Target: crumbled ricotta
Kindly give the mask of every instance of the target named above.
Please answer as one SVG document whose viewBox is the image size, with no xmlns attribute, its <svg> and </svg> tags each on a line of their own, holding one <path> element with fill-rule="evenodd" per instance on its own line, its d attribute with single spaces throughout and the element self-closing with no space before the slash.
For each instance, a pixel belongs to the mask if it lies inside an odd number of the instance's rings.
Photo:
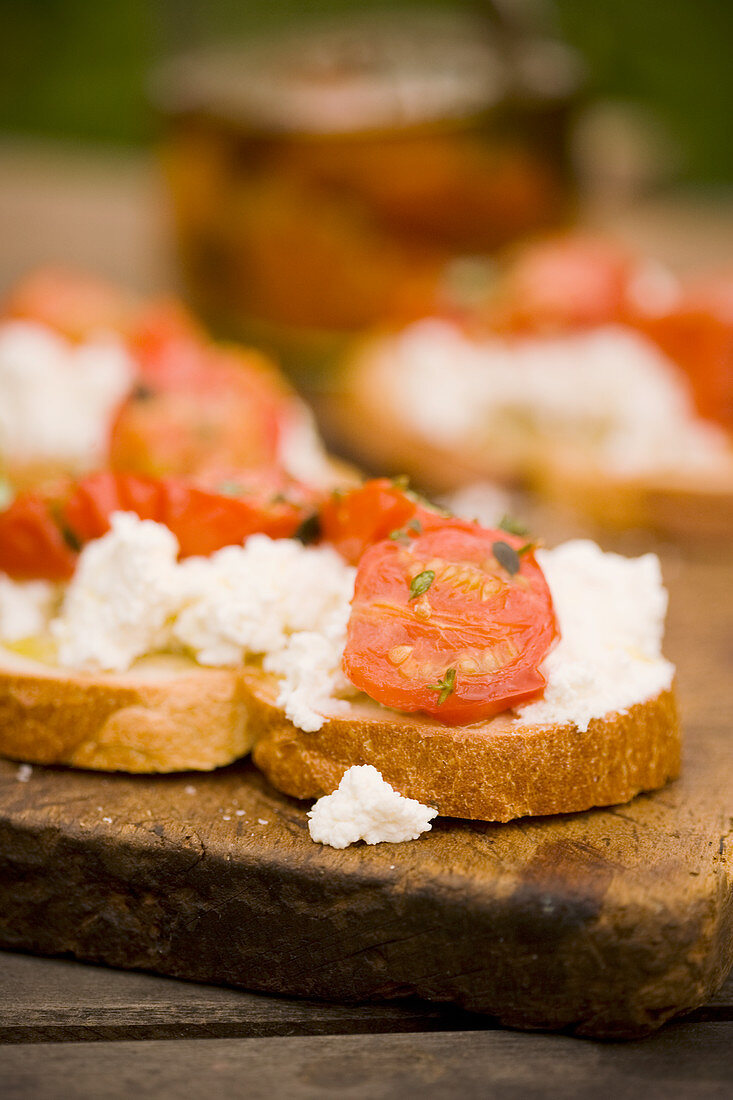
<svg viewBox="0 0 733 1100">
<path fill-rule="evenodd" d="M 387 842 L 394 843 L 416 839 L 422 833 L 431 829 L 431 821 L 437 814 L 437 810 L 398 793 L 385 781 L 375 767 L 368 765 L 350 767 L 345 773 L 337 789 L 331 794 L 319 799 L 308 813 L 310 835 L 314 841 L 342 849 L 361 839 L 368 844 Z"/>
<path fill-rule="evenodd" d="M 18 464 L 40 461 L 56 462 L 76 473 L 91 469 L 104 459 L 113 415 L 134 382 L 134 365 L 120 341 L 110 334 L 79 345 L 72 344 L 45 326 L 21 321 L 9 321 L 0 325 L 0 454 L 8 462 Z"/>
<path fill-rule="evenodd" d="M 277 702 L 296 725 L 305 730 L 316 730 L 324 723 L 323 708 L 339 709 L 338 693 L 351 689 L 340 668 L 356 571 L 328 547 L 305 547 L 295 540 L 273 540 L 264 535 L 252 535 L 243 546 L 228 546 L 206 558 L 191 558 L 179 564 L 177 539 L 165 526 L 125 513 L 115 513 L 109 533 L 84 547 L 58 618 L 51 625 L 60 665 L 91 670 L 125 671 L 139 657 L 155 651 L 187 651 L 205 666 L 233 666 L 252 658 L 262 658 L 264 668 L 282 678 Z"/>
<path fill-rule="evenodd" d="M 448 322 L 428 319 L 408 327 L 381 350 L 390 362 L 391 398 L 420 431 L 447 446 L 465 440 L 478 447 L 485 438 L 514 446 L 541 443 L 577 447 L 611 474 L 630 475 L 637 473 L 718 469 L 730 460 L 724 431 L 696 416 L 689 387 L 682 373 L 646 337 L 620 326 L 605 326 L 592 331 L 554 337 L 492 338 L 474 343 Z"/>
<path fill-rule="evenodd" d="M 41 635 L 46 631 L 51 618 L 56 591 L 53 585 L 45 581 L 18 582 L 0 572 L 0 642 L 13 642 Z"/>
<path fill-rule="evenodd" d="M 252 535 L 243 547 L 226 547 L 207 559 L 191 559 L 180 566 L 188 592 L 187 602 L 173 623 L 173 637 L 203 664 L 222 665 L 239 663 L 249 655 L 262 655 L 264 668 L 282 678 L 277 702 L 296 725 L 305 730 L 320 729 L 324 720 L 321 712 L 328 704 L 338 709 L 334 696 L 349 686 L 340 669 L 355 573 L 331 547 L 305 547 L 293 540 L 272 540 L 264 535 Z"/>
<path fill-rule="evenodd" d="M 59 617 L 50 626 L 58 645 L 58 661 L 63 666 L 94 670 L 125 671 L 137 657 L 166 647 L 168 622 L 178 607 L 180 589 L 176 563 L 178 544 L 174 535 L 164 526 L 129 513 L 115 513 L 111 518 L 111 530 L 106 535 L 87 544 L 80 555 L 75 574 L 68 587 Z"/>
<path fill-rule="evenodd" d="M 652 697 L 671 686 L 675 667 L 661 655 L 667 599 L 658 558 L 653 553 L 634 559 L 603 551 L 590 540 L 572 540 L 552 550 L 539 550 L 536 555 L 549 584 L 562 637 L 542 665 L 548 681 L 542 698 L 516 711 L 521 721 L 542 724 L 574 723 L 584 732 L 592 719 L 623 710 Z"/>
</svg>

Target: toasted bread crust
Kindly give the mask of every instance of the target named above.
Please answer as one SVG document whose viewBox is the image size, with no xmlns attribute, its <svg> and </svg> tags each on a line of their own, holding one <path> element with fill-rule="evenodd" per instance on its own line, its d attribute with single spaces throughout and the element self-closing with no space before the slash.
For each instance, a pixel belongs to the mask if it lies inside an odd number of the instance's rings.
<svg viewBox="0 0 733 1100">
<path fill-rule="evenodd" d="M 39 764 L 61 764 L 108 771 L 153 772 L 214 769 L 248 753 L 253 739 L 246 693 L 237 673 L 231 670 L 205 669 L 163 662 L 142 674 L 132 671 L 122 676 L 71 673 L 29 662 L 0 658 L 0 755 Z"/>
<path fill-rule="evenodd" d="M 354 708 L 349 716 L 334 716 L 316 733 L 303 733 L 287 721 L 261 690 L 253 760 L 277 789 L 297 798 L 315 798 L 334 790 L 349 765 L 372 764 L 399 793 L 437 807 L 440 815 L 503 822 L 522 816 L 561 813 L 626 802 L 641 791 L 657 788 L 678 775 L 680 766 L 680 732 L 674 693 L 671 689 L 626 711 L 592 721 L 586 733 L 573 726 L 526 726 L 503 715 L 486 722 L 463 728 L 446 727 L 426 718 L 401 715 L 375 707 Z"/>
<path fill-rule="evenodd" d="M 572 726 L 527 726 L 504 715 L 465 728 L 447 727 L 426 717 L 398 714 L 369 701 L 343 705 L 343 713 L 334 711 L 319 732 L 305 733 L 294 726 L 275 703 L 277 683 L 256 669 L 207 669 L 166 660 L 119 676 L 68 673 L 34 662 L 7 660 L 0 664 L 0 755 L 32 763 L 69 765 L 106 771 L 161 772 L 214 769 L 245 755 L 253 747 L 253 760 L 277 789 L 296 798 L 315 798 L 335 790 L 349 765 L 373 764 L 399 793 L 437 807 L 441 815 L 503 822 L 518 817 L 575 811 L 627 801 L 641 791 L 657 788 L 680 772 L 680 737 L 675 698 L 671 690 L 626 711 L 592 721 L 585 733 Z"/>
</svg>

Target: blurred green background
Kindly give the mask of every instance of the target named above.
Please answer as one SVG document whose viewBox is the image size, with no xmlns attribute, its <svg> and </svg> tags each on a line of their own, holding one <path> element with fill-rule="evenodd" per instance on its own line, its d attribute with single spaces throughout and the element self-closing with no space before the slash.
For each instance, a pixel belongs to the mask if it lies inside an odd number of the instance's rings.
<svg viewBox="0 0 733 1100">
<path fill-rule="evenodd" d="M 155 124 L 146 100 L 146 76 L 161 53 L 196 35 L 199 20 L 251 30 L 366 6 L 353 0 L 210 0 L 209 4 L 167 0 L 0 0 L 0 129 L 4 133 L 132 144 L 150 141 Z M 556 21 L 565 37 L 583 53 L 589 65 L 592 91 L 601 96 L 633 101 L 654 112 L 679 150 L 679 171 L 683 179 L 713 184 L 733 181 L 733 142 L 730 137 L 733 102 L 733 0 L 555 0 Z M 371 0 L 370 9 L 379 6 L 380 0 Z"/>
</svg>

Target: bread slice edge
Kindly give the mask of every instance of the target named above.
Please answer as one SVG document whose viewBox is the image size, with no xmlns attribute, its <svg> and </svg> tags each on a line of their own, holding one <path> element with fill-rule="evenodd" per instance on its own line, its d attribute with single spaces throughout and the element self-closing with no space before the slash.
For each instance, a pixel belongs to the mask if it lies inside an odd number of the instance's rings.
<svg viewBox="0 0 733 1100">
<path fill-rule="evenodd" d="M 401 715 L 379 708 L 363 708 L 363 713 L 332 715 L 319 731 L 307 734 L 295 728 L 260 691 L 253 760 L 275 788 L 296 798 L 316 798 L 334 791 L 348 766 L 372 764 L 399 793 L 435 807 L 444 816 L 503 822 L 516 818 L 570 812 L 627 802 L 640 792 L 659 788 L 680 773 L 681 738 L 674 688 L 620 711 L 592 720 L 584 732 L 575 725 L 527 725 L 505 714 L 473 726 L 454 728 L 417 716 Z"/>
</svg>

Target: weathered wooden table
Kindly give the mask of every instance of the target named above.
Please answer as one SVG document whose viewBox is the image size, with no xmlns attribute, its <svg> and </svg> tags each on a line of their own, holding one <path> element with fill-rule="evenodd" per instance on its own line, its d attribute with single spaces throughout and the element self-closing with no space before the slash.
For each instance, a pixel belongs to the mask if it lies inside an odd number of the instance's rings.
<svg viewBox="0 0 733 1100">
<path fill-rule="evenodd" d="M 623 1044 L 603 1043 L 557 1035 L 520 1033 L 494 1027 L 483 1018 L 419 1004 L 339 1007 L 320 1003 L 268 997 L 130 972 L 118 972 L 67 961 L 0 953 L 0 1096 L 7 1100 L 99 1100 L 136 1096 L 165 1100 L 202 1095 L 207 1088 L 254 1100 L 287 1097 L 292 1100 L 337 1096 L 354 1100 L 405 1097 L 417 1089 L 425 1099 L 464 1097 L 523 1098 L 558 1096 L 566 1099 L 614 1096 L 618 1100 L 646 1095 L 673 1100 L 733 1095 L 733 979 L 701 1010 L 648 1039 Z"/>
</svg>

